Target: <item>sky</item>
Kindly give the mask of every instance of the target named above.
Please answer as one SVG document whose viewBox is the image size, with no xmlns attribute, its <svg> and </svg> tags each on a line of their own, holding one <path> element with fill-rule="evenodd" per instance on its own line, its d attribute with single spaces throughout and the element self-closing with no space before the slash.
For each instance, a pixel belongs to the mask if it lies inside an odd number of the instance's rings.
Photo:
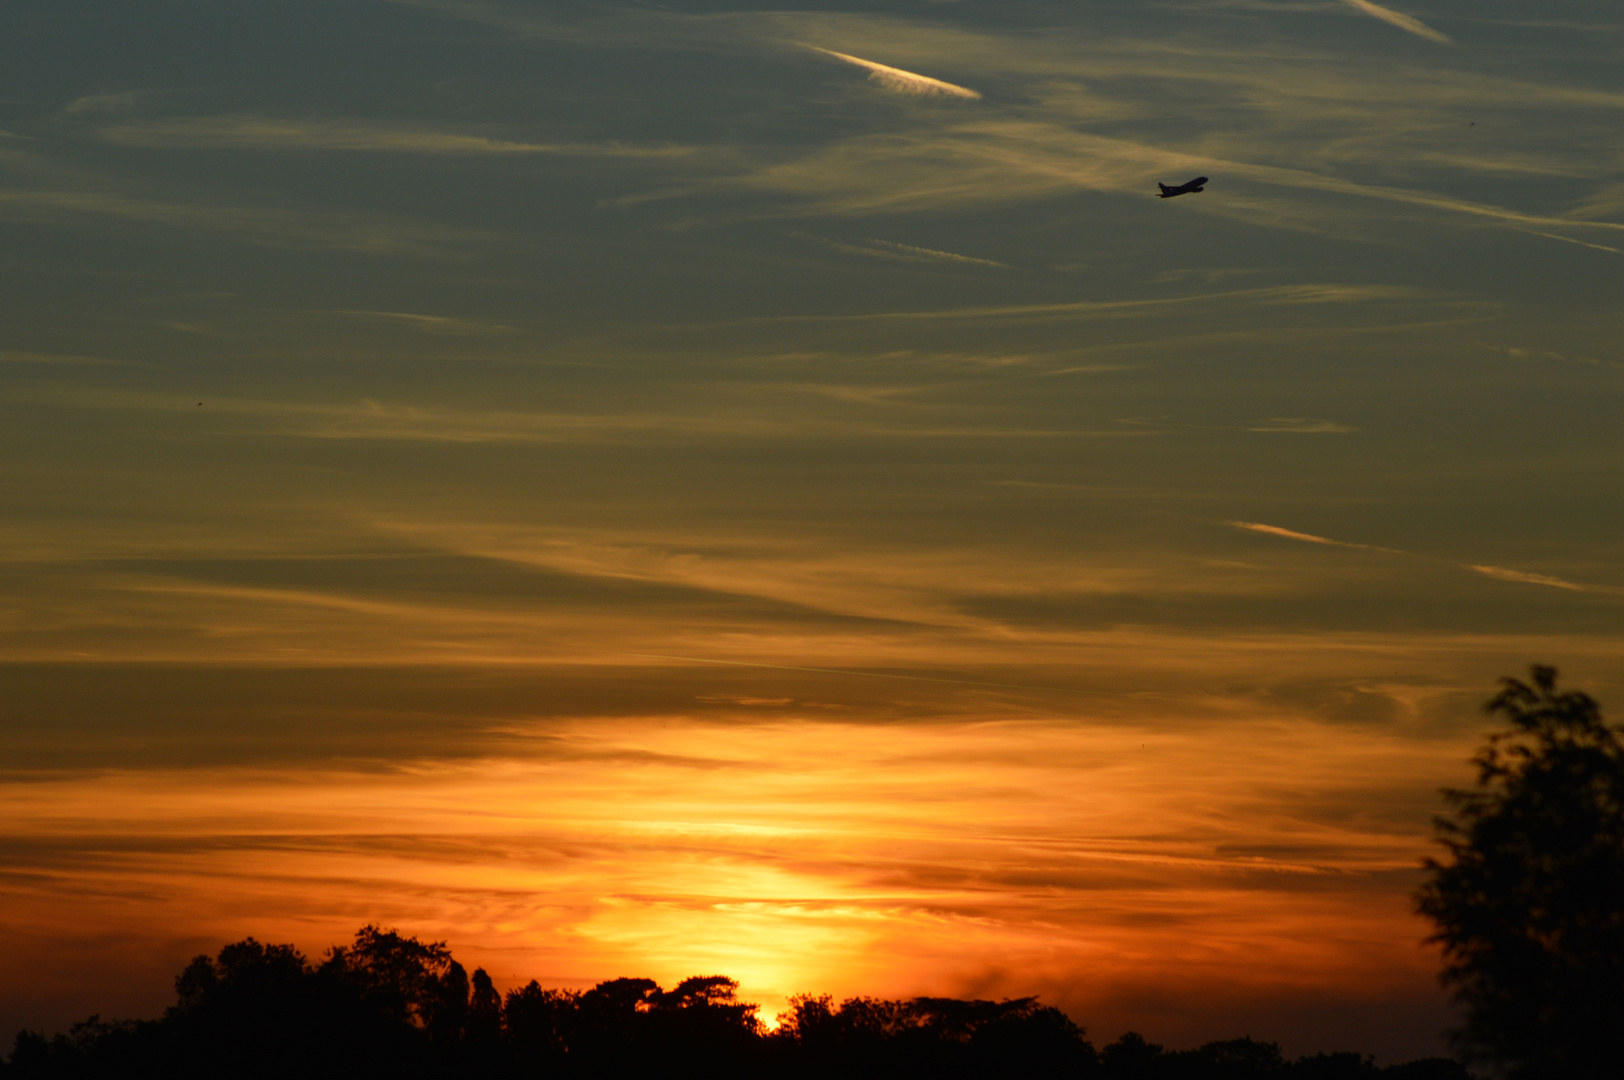
<svg viewBox="0 0 1624 1080">
<path fill-rule="evenodd" d="M 319 953 L 369 921 L 441 941 L 506 987 L 727 973 L 769 1018 L 795 993 L 1044 997 L 1105 1043 L 1129 1028 L 1174 1047 L 1251 1033 L 1295 1053 L 1358 1048 L 1388 1061 L 1441 1052 L 1451 1013 L 1411 900 L 1443 786 L 1466 783 L 1496 679 L 1544 661 L 1617 712 L 1624 699 L 1624 273 L 1624 17 L 1613 0 L 981 0 L 768 4 L 457 0 L 9 0 L 0 25 L 0 1030 L 159 1013 L 185 960 L 247 935 Z M 1207 190 L 1164 201 L 1155 188 L 1199 176 Z"/>
</svg>

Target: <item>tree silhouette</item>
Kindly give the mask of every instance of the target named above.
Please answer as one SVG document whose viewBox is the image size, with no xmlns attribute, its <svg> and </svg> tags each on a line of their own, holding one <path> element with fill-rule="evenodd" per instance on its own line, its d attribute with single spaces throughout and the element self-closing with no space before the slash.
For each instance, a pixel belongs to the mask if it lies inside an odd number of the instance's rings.
<svg viewBox="0 0 1624 1080">
<path fill-rule="evenodd" d="M 1032 997 L 997 1002 L 924 997 L 903 1001 L 858 997 L 836 1005 L 831 997 L 804 995 L 791 999 L 791 1009 L 772 1038 L 792 1051 L 782 1056 L 797 1065 L 796 1075 L 903 1078 L 933 1078 L 1016 1076 L 1033 1079 L 1091 1077 L 1097 1070 L 1096 1054 L 1080 1028 L 1056 1008 L 1041 1005 Z"/>
<path fill-rule="evenodd" d="M 1158 1075 L 1158 1067 L 1165 1048 L 1161 1045 L 1147 1042 L 1138 1032 L 1130 1031 L 1123 1034 L 1117 1041 L 1106 1046 L 1102 1052 L 1101 1057 L 1106 1076 L 1114 1080 L 1138 1080 Z"/>
<path fill-rule="evenodd" d="M 737 1000 L 737 981 L 723 976 L 704 976 L 685 979 L 672 990 L 654 994 L 646 1023 L 647 1037 L 664 1058 L 664 1073 L 713 1076 L 718 1071 L 725 1073 L 743 1072 L 758 1047 L 761 1028 L 756 1005 Z"/>
<path fill-rule="evenodd" d="M 736 981 L 720 975 L 691 977 L 667 992 L 651 979 L 615 978 L 584 992 L 543 989 L 535 980 L 503 997 L 482 968 L 468 976 L 445 946 L 367 925 L 350 945 L 331 949 L 313 966 L 295 948 L 247 939 L 193 960 L 176 980 L 177 1002 L 159 1021 L 104 1021 L 95 1016 L 60 1035 L 18 1032 L 9 1061 L 0 1063 L 0 1080 L 116 1080 L 152 1076 L 178 1080 L 309 1078 L 313 1080 L 453 1080 L 506 1076 L 575 1080 L 652 1076 L 683 1080 L 748 1080 L 765 1075 L 790 1080 L 1007 1080 L 1469 1080 L 1457 1063 L 1433 1060 L 1380 1069 L 1360 1054 L 1319 1055 L 1286 1063 L 1276 1045 L 1246 1038 L 1171 1053 L 1129 1032 L 1098 1056 L 1080 1028 L 1061 1012 L 1030 997 L 995 1001 L 924 997 L 902 1000 L 801 996 L 772 1033 L 758 1021 L 756 1005 L 738 1001 Z"/>
<path fill-rule="evenodd" d="M 1433 921 L 1447 962 L 1442 977 L 1468 1011 L 1457 1037 L 1463 1051 L 1499 1063 L 1517 1080 L 1613 1078 L 1624 1059 L 1624 747 L 1593 699 L 1583 693 L 1557 690 L 1555 668 L 1535 666 L 1528 683 L 1509 678 L 1484 709 L 1509 721 L 1510 730 L 1493 735 L 1476 758 L 1477 787 L 1445 792 L 1455 812 L 1435 822 L 1448 859 L 1427 861 L 1428 879 L 1416 895 L 1417 909 Z"/>
<path fill-rule="evenodd" d="M 491 1044 L 500 1038 L 502 1026 L 502 999 L 488 973 L 482 968 L 477 968 L 472 977 L 466 1025 L 466 1036 L 472 1043 Z"/>
<path fill-rule="evenodd" d="M 530 1072 L 552 1072 L 562 1060 L 572 1042 L 578 995 L 572 991 L 544 989 L 533 979 L 526 986 L 509 992 L 505 999 L 502 1016 L 503 1029 L 516 1059 Z"/>
<path fill-rule="evenodd" d="M 454 961 L 443 942 L 426 943 L 369 924 L 357 931 L 353 945 L 332 947 L 319 971 L 355 986 L 376 1010 L 415 1027 L 440 1029 L 447 1025 L 447 1012 L 466 1012 L 468 985 L 462 966 Z"/>
</svg>

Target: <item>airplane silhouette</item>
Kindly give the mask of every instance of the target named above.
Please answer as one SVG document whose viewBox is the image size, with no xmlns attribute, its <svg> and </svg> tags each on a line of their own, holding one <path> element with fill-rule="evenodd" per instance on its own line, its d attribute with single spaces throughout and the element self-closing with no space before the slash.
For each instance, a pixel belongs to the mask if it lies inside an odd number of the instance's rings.
<svg viewBox="0 0 1624 1080">
<path fill-rule="evenodd" d="M 1184 184 L 1170 187 L 1164 184 L 1157 183 L 1160 190 L 1159 198 L 1170 198 L 1187 193 L 1203 191 L 1208 178 L 1202 175 Z"/>
</svg>

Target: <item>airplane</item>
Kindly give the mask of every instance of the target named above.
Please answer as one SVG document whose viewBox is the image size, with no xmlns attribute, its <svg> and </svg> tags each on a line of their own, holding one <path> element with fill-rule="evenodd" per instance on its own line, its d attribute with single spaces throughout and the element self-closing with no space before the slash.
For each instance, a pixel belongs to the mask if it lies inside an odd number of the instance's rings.
<svg viewBox="0 0 1624 1080">
<path fill-rule="evenodd" d="M 1203 191 L 1208 178 L 1202 175 L 1184 184 L 1171 187 L 1158 183 L 1160 191 L 1159 198 L 1170 198 L 1187 193 Z"/>
</svg>

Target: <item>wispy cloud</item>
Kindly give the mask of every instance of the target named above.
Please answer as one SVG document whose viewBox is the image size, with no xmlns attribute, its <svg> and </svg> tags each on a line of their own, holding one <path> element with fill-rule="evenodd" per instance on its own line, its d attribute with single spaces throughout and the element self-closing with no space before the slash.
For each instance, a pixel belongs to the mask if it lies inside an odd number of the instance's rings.
<svg viewBox="0 0 1624 1080">
<path fill-rule="evenodd" d="M 1246 430 L 1254 432 L 1267 433 L 1271 432 L 1317 434 L 1345 434 L 1359 431 L 1356 427 L 1323 419 L 1299 418 L 1287 418 L 1283 417 L 1264 420 Z"/>
<path fill-rule="evenodd" d="M 852 315 L 779 316 L 748 320 L 752 322 L 868 322 L 894 320 L 920 321 L 945 320 L 1009 319 L 1132 318 L 1149 317 L 1166 308 L 1208 304 L 1301 305 L 1439 301 L 1437 295 L 1405 286 L 1324 284 L 1316 283 L 1199 294 L 1161 299 L 1114 301 L 1084 301 L 1038 304 L 1024 304 L 867 313 Z"/>
<path fill-rule="evenodd" d="M 1525 572 L 1506 568 L 1486 565 L 1466 565 L 1467 569 L 1497 580 L 1527 584 L 1539 585 L 1574 591 L 1598 591 L 1599 587 L 1583 585 L 1552 576 Z"/>
<path fill-rule="evenodd" d="M 81 116 L 103 114 L 131 113 L 148 103 L 173 94 L 171 90 L 147 89 L 97 93 L 78 97 L 63 108 L 62 113 L 69 116 Z"/>
<path fill-rule="evenodd" d="M 719 396 L 711 392 L 701 403 L 685 396 L 641 408 L 522 411 L 517 409 L 365 399 L 349 402 L 210 396 L 203 415 L 255 422 L 261 434 L 300 439 L 484 445 L 521 444 L 579 444 L 618 445 L 700 444 L 734 440 L 779 441 L 829 437 L 1023 441 L 1064 440 L 1136 440 L 1157 435 L 1154 431 L 1105 427 L 1013 425 L 974 410 L 916 409 L 905 415 L 827 409 L 816 399 L 872 404 L 897 397 L 899 391 L 870 388 L 861 391 L 833 385 L 786 384 L 756 393 Z M 197 402 L 184 396 L 140 391 L 54 387 L 11 390 L 3 399 L 44 403 L 70 408 L 158 414 L 193 413 Z M 206 329 L 180 324 L 174 328 L 204 333 Z M 778 408 L 762 410 L 764 397 Z M 792 401 L 813 403 L 796 409 Z"/>
<path fill-rule="evenodd" d="M 958 253 L 875 239 L 868 242 L 882 250 L 893 252 L 900 257 L 928 261 L 943 261 L 1003 268 L 1008 268 L 1008 264 L 988 259 L 964 255 Z"/>
<path fill-rule="evenodd" d="M 72 216 L 123 220 L 165 226 L 193 232 L 219 233 L 255 245 L 282 248 L 382 254 L 411 254 L 440 257 L 459 257 L 466 246 L 495 239 L 494 235 L 464 228 L 386 218 L 373 214 L 197 202 L 188 203 L 105 191 L 0 188 L 0 217 L 31 220 L 56 219 Z"/>
<path fill-rule="evenodd" d="M 557 143 L 505 140 L 484 136 L 360 120 L 310 120 L 237 115 L 174 118 L 102 127 L 99 137 L 114 144 L 147 147 L 346 151 L 468 155 L 558 155 L 576 157 L 647 158 L 685 157 L 693 153 L 693 147 L 610 143 Z"/>
<path fill-rule="evenodd" d="M 1624 368 L 1624 361 L 1585 355 L 1571 355 L 1547 349 L 1535 349 L 1491 344 L 1487 342 L 1476 342 L 1479 346 L 1499 354 L 1503 354 L 1514 360 L 1525 361 L 1550 361 L 1566 364 L 1576 364 L 1592 367 Z"/>
<path fill-rule="evenodd" d="M 1235 528 L 1267 535 L 1303 542 L 1351 549 L 1375 551 L 1396 554 L 1409 554 L 1394 549 L 1358 543 L 1342 541 L 1289 529 L 1260 523 L 1237 521 L 1228 521 L 1224 523 Z"/>
<path fill-rule="evenodd" d="M 1165 37 L 1088 36 L 1063 30 L 1041 36 L 857 14 L 759 13 L 691 17 L 660 13 L 624 30 L 624 40 L 640 47 L 729 50 L 812 49 L 921 93 L 969 89 L 917 73 L 932 63 L 1021 84 L 1023 95 L 976 110 L 977 127 L 940 115 L 917 130 L 856 134 L 789 160 L 779 157 L 678 190 L 621 198 L 626 203 L 676 195 L 710 196 L 733 184 L 800 197 L 810 212 L 868 214 L 1053 197 L 1082 190 L 1144 194 L 1160 172 L 1190 169 L 1273 188 L 1262 192 L 1224 188 L 1224 197 L 1191 204 L 1193 210 L 1273 227 L 1369 240 L 1373 230 L 1349 222 L 1383 212 L 1380 203 L 1471 218 L 1568 240 L 1614 224 L 1587 225 L 1558 212 L 1495 205 L 1459 185 L 1460 175 L 1525 170 L 1601 183 L 1617 175 L 1617 155 L 1607 138 L 1624 95 L 1603 89 L 1456 66 L 1442 69 L 1401 58 L 1347 58 L 1305 48 L 1259 54 L 1257 41 L 1220 34 L 1195 52 Z M 462 17 L 499 22 L 529 35 L 576 37 L 583 27 L 482 5 L 435 5 Z M 1353 9 L 1437 41 L 1444 36 L 1407 15 L 1365 0 L 1346 0 Z M 1489 113 L 1514 116 L 1515 139 L 1468 137 L 1467 120 Z M 1564 130 L 1594 130 L 1595 138 L 1544 139 L 1528 121 L 1550 116 L 1562 110 Z M 1201 111 L 1203 136 L 1166 129 L 1162 117 Z M 1109 138 L 1090 124 L 1139 118 L 1135 139 Z M 1314 193 L 1378 200 L 1364 209 L 1311 198 Z M 880 51 L 906 68 L 864 59 Z"/>
<path fill-rule="evenodd" d="M 827 55 L 869 71 L 869 79 L 895 92 L 918 96 L 939 96 L 978 100 L 982 95 L 977 91 L 941 80 L 817 46 L 806 46 L 817 52 Z"/>
<path fill-rule="evenodd" d="M 1191 204 L 1196 210 L 1272 226 L 1312 230 L 1326 226 L 1327 213 L 1300 198 L 1293 202 L 1280 197 L 1286 192 L 1353 197 L 1542 232 L 1624 232 L 1624 223 L 1529 212 L 1457 196 L 1302 168 L 1171 149 L 1142 141 L 1092 134 L 1053 121 L 1004 117 L 934 125 L 918 131 L 858 135 L 824 146 L 797 159 L 764 164 L 725 183 L 797 197 L 816 212 L 854 215 L 940 211 L 951 207 L 1045 199 L 1085 191 L 1150 197 L 1156 176 L 1208 175 L 1246 182 L 1251 190 L 1227 190 L 1224 197 Z M 667 192 L 671 195 L 710 193 L 707 187 Z"/>
<path fill-rule="evenodd" d="M 1575 238 L 1552 233 L 1535 230 L 1527 230 L 1533 235 L 1565 242 L 1592 249 L 1617 254 L 1621 253 L 1621 249 L 1607 245 L 1599 244 Z"/>
<path fill-rule="evenodd" d="M 505 324 L 483 322 L 454 317 L 402 312 L 340 309 L 334 313 L 357 318 L 398 324 L 433 333 L 464 334 L 511 333 L 515 328 Z"/>
<path fill-rule="evenodd" d="M 1342 0 L 1348 5 L 1358 10 L 1413 34 L 1437 42 L 1445 44 L 1451 43 L 1451 38 L 1429 27 L 1417 19 L 1374 3 L 1369 0 Z"/>
<path fill-rule="evenodd" d="M 0 363 L 74 367 L 79 366 L 135 366 L 134 361 L 82 355 L 33 352 L 0 349 Z"/>
<path fill-rule="evenodd" d="M 905 262 L 924 263 L 951 263 L 1008 269 L 1009 265 L 1003 262 L 946 251 L 872 238 L 859 242 L 847 242 L 796 232 L 795 236 L 807 238 L 832 249 L 848 253 Z"/>
</svg>

